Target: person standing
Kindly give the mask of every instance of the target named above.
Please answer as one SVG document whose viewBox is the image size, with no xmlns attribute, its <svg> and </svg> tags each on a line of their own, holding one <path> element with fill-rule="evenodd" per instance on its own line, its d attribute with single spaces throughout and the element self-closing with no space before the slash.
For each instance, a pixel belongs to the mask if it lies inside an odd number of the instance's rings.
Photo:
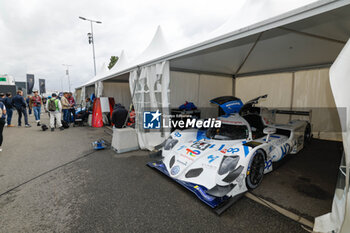
<svg viewBox="0 0 350 233">
<path fill-rule="evenodd" d="M 7 95 L 6 96 L 4 100 L 4 104 L 6 108 L 7 116 L 7 127 L 13 127 L 15 126 L 11 124 L 13 112 L 12 98 L 12 94 L 13 93 L 9 92 L 5 94 Z"/>
<path fill-rule="evenodd" d="M 28 117 L 26 107 L 27 105 L 25 100 L 23 96 L 23 91 L 18 89 L 17 94 L 14 98 L 13 96 L 12 103 L 13 105 L 16 109 L 18 113 L 18 125 L 20 128 L 21 124 L 21 120 L 23 114 L 25 122 L 25 127 L 31 127 L 31 126 L 28 122 Z"/>
<path fill-rule="evenodd" d="M 0 152 L 2 152 L 2 148 L 3 136 L 3 129 L 5 125 L 6 109 L 6 108 L 3 102 L 1 100 L 0 103 Z"/>
<path fill-rule="evenodd" d="M 42 103 L 44 107 L 45 112 L 47 113 L 48 112 L 46 108 L 46 106 L 47 98 L 45 97 L 42 98 Z"/>
<path fill-rule="evenodd" d="M 34 93 L 34 95 L 31 99 L 34 113 L 35 119 L 37 123 L 37 126 L 39 126 L 41 125 L 40 120 L 41 108 L 42 104 L 42 100 L 40 96 L 38 95 L 38 91 L 36 90 L 32 93 Z"/>
<path fill-rule="evenodd" d="M 126 110 L 124 106 L 118 103 L 119 104 L 115 104 L 112 114 L 112 123 L 113 123 L 115 128 L 121 128 L 123 127 L 128 115 L 128 111 Z"/>
<path fill-rule="evenodd" d="M 64 92 L 62 97 L 61 98 L 62 109 L 63 115 L 63 121 L 67 122 L 68 124 L 69 122 L 69 108 L 70 108 L 69 104 L 68 97 L 69 94 L 66 92 Z"/>
<path fill-rule="evenodd" d="M 64 130 L 64 129 L 61 122 L 61 114 L 62 108 L 61 101 L 57 99 L 57 94 L 55 93 L 53 93 L 51 99 L 48 100 L 46 106 L 47 110 L 48 109 L 50 116 L 50 125 L 51 131 L 54 131 L 55 125 L 55 118 L 58 125 L 60 130 Z"/>
<path fill-rule="evenodd" d="M 26 100 L 27 105 L 28 109 L 28 114 L 31 115 L 32 113 L 32 103 L 31 96 L 28 96 Z"/>
<path fill-rule="evenodd" d="M 69 119 L 70 121 L 68 122 L 73 123 L 75 122 L 75 101 L 73 95 L 73 94 L 74 93 L 70 92 L 69 91 L 68 100 L 70 106 L 69 111 Z M 72 121 L 72 117 L 73 115 L 73 119 Z"/>
<path fill-rule="evenodd" d="M 4 99 L 5 95 L 4 93 L 0 93 L 0 102 L 4 103 Z"/>
</svg>

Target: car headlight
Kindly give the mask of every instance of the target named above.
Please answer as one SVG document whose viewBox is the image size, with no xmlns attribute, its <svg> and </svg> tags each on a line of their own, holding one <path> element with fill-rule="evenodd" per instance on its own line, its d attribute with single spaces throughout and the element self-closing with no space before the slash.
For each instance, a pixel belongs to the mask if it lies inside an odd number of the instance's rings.
<svg viewBox="0 0 350 233">
<path fill-rule="evenodd" d="M 231 171 L 234 170 L 237 165 L 239 161 L 239 156 L 224 156 L 223 160 L 221 162 L 220 167 L 218 171 L 218 174 L 221 175 L 226 174 L 226 173 Z"/>
<path fill-rule="evenodd" d="M 170 136 L 166 141 L 164 146 L 164 150 L 169 150 L 173 148 L 178 142 L 178 140 L 176 139 L 174 139 Z"/>
</svg>

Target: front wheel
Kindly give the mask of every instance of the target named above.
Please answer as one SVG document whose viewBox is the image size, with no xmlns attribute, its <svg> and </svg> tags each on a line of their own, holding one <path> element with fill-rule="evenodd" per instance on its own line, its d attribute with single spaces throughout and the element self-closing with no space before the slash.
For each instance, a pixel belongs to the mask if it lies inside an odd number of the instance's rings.
<svg viewBox="0 0 350 233">
<path fill-rule="evenodd" d="M 255 154 L 250 163 L 249 170 L 250 171 L 247 172 L 246 181 L 247 188 L 251 190 L 257 188 L 260 184 L 262 180 L 264 175 L 265 161 L 265 155 L 263 151 L 259 150 L 255 152 Z"/>
</svg>

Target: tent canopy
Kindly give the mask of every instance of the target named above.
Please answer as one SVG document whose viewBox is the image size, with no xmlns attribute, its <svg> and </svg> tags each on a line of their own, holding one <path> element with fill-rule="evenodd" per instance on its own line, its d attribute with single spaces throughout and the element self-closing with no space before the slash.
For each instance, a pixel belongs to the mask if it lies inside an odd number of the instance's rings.
<svg viewBox="0 0 350 233">
<path fill-rule="evenodd" d="M 270 73 L 293 69 L 304 69 L 308 67 L 323 66 L 330 66 L 345 44 L 350 35 L 350 5 L 339 8 L 333 9 L 335 2 L 327 1 L 327 4 L 314 9 L 310 6 L 317 6 L 316 2 L 308 7 L 304 7 L 280 16 L 278 21 L 268 20 L 249 27 L 238 31 L 234 33 L 226 39 L 222 38 L 220 42 L 212 42 L 213 46 L 203 45 L 201 49 L 197 48 L 192 49 L 194 52 L 182 56 L 174 57 L 171 61 L 171 68 L 174 70 L 184 70 L 208 73 L 216 73 L 241 76 L 259 73 Z M 308 15 L 312 13 L 316 15 L 300 20 L 296 20 L 304 15 Z M 315 14 L 316 10 L 325 12 L 319 14 Z M 324 3 L 326 1 L 321 1 L 317 4 Z M 326 7 L 332 10 L 327 11 Z M 295 21 L 291 19 L 295 17 Z"/>
<path fill-rule="evenodd" d="M 98 81 L 101 81 L 110 78 L 114 78 L 115 81 L 118 81 L 121 77 L 121 82 L 125 82 L 123 74 L 127 73 L 122 71 L 130 71 L 130 67 L 135 67 L 152 59 L 166 55 L 171 50 L 169 45 L 165 39 L 164 34 L 160 26 L 158 26 L 156 31 L 151 41 L 147 47 L 137 58 L 130 62 L 128 62 L 125 55 L 124 50 L 122 51 L 116 64 L 112 69 L 98 74 L 80 87 L 91 85 Z M 117 80 L 114 77 L 121 75 Z"/>
<path fill-rule="evenodd" d="M 111 70 L 110 70 L 112 73 L 122 69 L 126 67 L 128 63 L 128 61 L 125 54 L 124 50 L 123 49 L 119 57 L 118 58 L 118 59 L 117 63 L 113 66 Z"/>
<path fill-rule="evenodd" d="M 269 73 L 300 69 L 315 68 L 325 66 L 330 66 L 345 44 L 350 35 L 350 0 L 321 0 L 279 15 L 275 13 L 272 17 L 243 28 L 228 32 L 229 23 L 232 19 L 223 25 L 211 38 L 175 52 L 170 52 L 160 27 L 159 26 L 150 44 L 140 56 L 132 62 L 122 65 L 103 74 L 98 75 L 82 86 L 90 85 L 95 82 L 109 79 L 126 81 L 125 74 L 138 67 L 154 64 L 168 59 L 172 70 L 242 76 L 260 73 Z M 218 35 L 218 31 L 225 34 Z"/>
</svg>

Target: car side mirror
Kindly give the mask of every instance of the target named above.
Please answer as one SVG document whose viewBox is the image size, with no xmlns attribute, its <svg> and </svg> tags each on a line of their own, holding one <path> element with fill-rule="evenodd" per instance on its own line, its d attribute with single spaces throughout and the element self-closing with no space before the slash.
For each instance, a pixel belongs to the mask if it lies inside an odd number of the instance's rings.
<svg viewBox="0 0 350 233">
<path fill-rule="evenodd" d="M 271 134 L 275 134 L 276 132 L 276 128 L 268 127 L 266 128 L 264 128 L 263 133 L 267 135 L 266 140 L 267 143 L 269 140 L 269 138 Z"/>
</svg>

